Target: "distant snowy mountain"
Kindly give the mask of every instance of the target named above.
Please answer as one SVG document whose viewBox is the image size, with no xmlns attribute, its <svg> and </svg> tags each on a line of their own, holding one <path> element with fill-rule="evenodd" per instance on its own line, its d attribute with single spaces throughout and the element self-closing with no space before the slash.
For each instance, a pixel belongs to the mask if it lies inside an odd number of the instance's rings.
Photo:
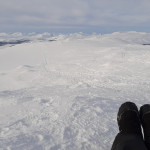
<svg viewBox="0 0 150 150">
<path fill-rule="evenodd" d="M 119 33 L 121 32 L 116 32 L 112 34 L 95 34 L 93 33 L 92 35 L 81 33 L 65 34 L 67 35 L 62 34 L 58 34 L 44 33 L 39 34 L 32 32 L 34 33 L 9 33 L 11 34 L 5 33 L 0 33 L 0 42 L 8 42 L 8 44 L 12 42 L 18 41 L 18 45 L 19 44 L 24 41 L 42 40 L 47 40 L 64 39 L 79 39 L 88 38 L 92 39 L 93 37 L 93 40 L 101 38 L 102 39 L 106 39 L 111 40 L 111 39 L 115 40 L 119 40 L 121 42 L 130 43 L 130 41 L 132 45 L 133 43 L 140 44 L 150 44 L 150 33 L 130 32 L 125 32 Z M 0 46 L 2 46 L 1 44 Z"/>
<path fill-rule="evenodd" d="M 106 150 L 110 149 L 113 141 L 118 131 L 116 119 L 118 109 L 121 103 L 128 101 L 133 101 L 139 106 L 145 103 L 150 103 L 150 42 L 150 33 L 127 32 L 121 33 L 117 32 L 112 34 L 93 34 L 89 35 L 81 33 L 77 33 L 65 35 L 61 34 L 56 35 L 48 33 L 39 34 L 33 33 L 26 34 L 20 33 L 11 33 L 13 34 L 0 33 L 0 121 L 0 149 L 7 150 Z"/>
</svg>

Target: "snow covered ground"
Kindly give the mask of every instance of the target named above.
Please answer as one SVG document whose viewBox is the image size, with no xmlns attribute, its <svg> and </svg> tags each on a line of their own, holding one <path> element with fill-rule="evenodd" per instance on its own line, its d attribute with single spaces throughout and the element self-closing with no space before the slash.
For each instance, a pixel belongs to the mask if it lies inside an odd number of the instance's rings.
<svg viewBox="0 0 150 150">
<path fill-rule="evenodd" d="M 109 150 L 118 131 L 116 120 L 117 112 L 120 104 L 126 101 L 134 101 L 139 107 L 145 103 L 150 103 L 150 34 L 146 33 L 126 32 L 128 33 L 117 33 L 102 35 L 92 34 L 94 35 L 86 35 L 79 33 L 67 35 L 53 35 L 46 33 L 37 35 L 33 33 L 26 35 L 20 33 L 10 34 L 0 33 L 0 42 L 9 42 L 0 47 L 0 150 Z M 11 41 L 23 39 L 31 41 L 18 44 L 11 44 Z"/>
</svg>

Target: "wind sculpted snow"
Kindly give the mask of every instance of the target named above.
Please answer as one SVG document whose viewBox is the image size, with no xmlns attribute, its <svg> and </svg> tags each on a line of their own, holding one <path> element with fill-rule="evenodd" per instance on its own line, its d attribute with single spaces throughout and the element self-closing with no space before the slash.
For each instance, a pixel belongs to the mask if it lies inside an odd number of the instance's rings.
<svg viewBox="0 0 150 150">
<path fill-rule="evenodd" d="M 149 45 L 142 45 L 150 43 L 150 35 L 146 33 L 127 32 L 129 33 L 115 33 L 107 35 L 85 35 L 81 34 L 61 35 L 42 40 L 38 40 L 19 44 L 12 47 L 6 46 L 0 48 L 0 137 L 0 149 L 7 150 L 92 150 L 106 150 L 110 149 L 113 141 L 118 131 L 116 119 L 118 109 L 121 103 L 128 101 L 133 101 L 139 106 L 145 103 L 150 103 L 150 50 Z M 52 43 L 51 39 L 56 39 Z"/>
</svg>

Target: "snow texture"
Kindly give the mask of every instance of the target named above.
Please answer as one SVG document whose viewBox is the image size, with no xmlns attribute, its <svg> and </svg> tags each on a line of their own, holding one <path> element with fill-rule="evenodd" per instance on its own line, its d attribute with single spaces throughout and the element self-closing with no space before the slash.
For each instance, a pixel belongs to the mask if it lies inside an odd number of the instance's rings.
<svg viewBox="0 0 150 150">
<path fill-rule="evenodd" d="M 0 33 L 0 41 L 6 44 L 0 46 L 0 150 L 109 150 L 118 131 L 116 119 L 119 106 L 126 101 L 131 101 L 136 103 L 138 107 L 146 103 L 150 103 L 150 43 L 150 34 L 146 33 L 126 32 L 128 33 L 117 33 L 102 35 L 93 34 L 91 35 L 85 35 L 81 33 L 66 35 L 53 35 L 46 33 L 37 35 L 33 33 L 26 35 L 19 33 L 10 34 Z M 17 43 L 16 40 L 28 40 L 28 42 Z"/>
</svg>

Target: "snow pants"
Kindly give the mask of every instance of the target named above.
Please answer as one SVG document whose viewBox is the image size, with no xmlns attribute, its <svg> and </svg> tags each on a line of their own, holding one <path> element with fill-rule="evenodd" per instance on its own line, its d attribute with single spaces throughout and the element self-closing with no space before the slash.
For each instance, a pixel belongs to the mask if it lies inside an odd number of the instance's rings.
<svg viewBox="0 0 150 150">
<path fill-rule="evenodd" d="M 143 138 L 140 136 L 135 134 L 131 134 L 125 133 L 120 132 L 116 137 L 112 146 L 111 150 L 148 150 L 148 149 L 145 144 Z"/>
</svg>

